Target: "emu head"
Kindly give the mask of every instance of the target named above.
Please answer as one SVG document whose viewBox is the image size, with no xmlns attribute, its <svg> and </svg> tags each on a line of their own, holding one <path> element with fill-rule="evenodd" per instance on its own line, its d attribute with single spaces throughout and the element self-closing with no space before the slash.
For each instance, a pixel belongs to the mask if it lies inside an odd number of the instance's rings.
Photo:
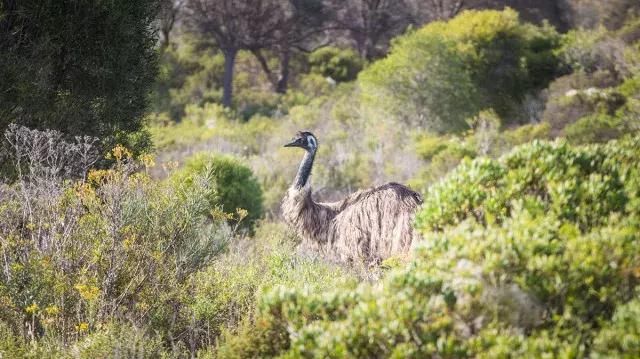
<svg viewBox="0 0 640 359">
<path fill-rule="evenodd" d="M 284 147 L 299 147 L 305 149 L 306 151 L 313 152 L 317 149 L 318 145 L 317 139 L 312 133 L 308 132 L 298 132 L 295 136 L 290 143 L 284 145 Z"/>
</svg>

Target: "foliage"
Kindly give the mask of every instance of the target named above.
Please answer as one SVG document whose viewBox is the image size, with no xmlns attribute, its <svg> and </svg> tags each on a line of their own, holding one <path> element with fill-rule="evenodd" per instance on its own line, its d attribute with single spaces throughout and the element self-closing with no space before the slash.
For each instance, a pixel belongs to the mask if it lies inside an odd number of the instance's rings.
<svg viewBox="0 0 640 359">
<path fill-rule="evenodd" d="M 477 107 L 478 95 L 460 54 L 455 51 L 454 43 L 439 37 L 431 35 L 422 30 L 398 38 L 394 43 L 388 57 L 374 63 L 360 74 L 359 81 L 362 88 L 363 101 L 366 106 L 386 111 L 382 117 L 393 116 L 411 125 L 424 127 L 437 132 L 453 131 L 465 128 L 464 120 L 472 114 Z"/>
<path fill-rule="evenodd" d="M 375 63 L 361 74 L 363 92 L 368 105 L 374 106 L 378 103 L 405 118 L 413 117 L 413 123 L 440 131 L 465 128 L 464 121 L 484 108 L 493 108 L 499 116 L 508 120 L 518 119 L 514 111 L 528 92 L 545 87 L 556 73 L 556 58 L 552 51 L 559 45 L 559 35 L 549 27 L 538 27 L 521 23 L 516 12 L 508 9 L 504 11 L 467 11 L 447 22 L 437 21 L 397 39 L 388 57 Z"/>
<path fill-rule="evenodd" d="M 105 358 L 109 357 L 146 358 L 154 358 L 169 357 L 169 353 L 164 348 L 160 338 L 147 336 L 141 329 L 119 324 L 110 324 L 95 333 L 89 335 L 75 345 L 71 350 L 74 356 L 80 358 Z"/>
<path fill-rule="evenodd" d="M 568 18 L 570 25 L 576 28 L 592 28 L 600 26 L 605 26 L 610 29 L 617 29 L 624 25 L 625 21 L 634 17 L 640 15 L 640 7 L 636 1 L 632 0 L 613 0 L 606 2 L 595 0 L 565 0 L 563 5 L 567 8 L 565 16 Z"/>
<path fill-rule="evenodd" d="M 329 77 L 338 82 L 351 81 L 356 79 L 357 75 L 363 68 L 363 61 L 356 52 L 350 49 L 342 49 L 334 47 L 324 47 L 312 52 L 309 56 L 309 63 L 311 67 L 311 72 L 320 74 L 325 77 Z"/>
<path fill-rule="evenodd" d="M 562 131 L 565 127 L 586 116 L 598 114 L 613 116 L 627 101 L 626 97 L 614 89 L 602 89 L 595 87 L 582 88 L 581 84 L 586 84 L 593 83 L 588 79 L 584 79 L 584 83 L 581 78 L 583 75 L 574 74 L 567 78 L 558 79 L 550 88 L 550 97 L 543 115 L 543 121 L 549 124 L 556 133 Z M 605 77 L 607 73 L 601 73 Z M 570 85 L 577 85 L 575 88 Z"/>
<path fill-rule="evenodd" d="M 567 126 L 564 130 L 565 135 L 568 141 L 576 144 L 599 143 L 606 142 L 612 139 L 617 139 L 634 130 L 630 123 L 624 117 L 612 116 L 605 114 L 596 114 L 584 117 L 574 123 Z"/>
<path fill-rule="evenodd" d="M 144 131 L 142 119 L 147 107 L 147 95 L 156 72 L 155 35 L 151 25 L 154 20 L 157 0 L 143 0 L 69 4 L 56 1 L 25 1 L 5 3 L 0 7 L 0 88 L 0 133 L 4 131 L 11 122 L 33 127 L 59 130 L 67 135 L 87 135 L 101 138 L 108 149 L 120 142 L 137 152 L 150 148 L 150 144 Z"/>
<path fill-rule="evenodd" d="M 441 179 L 466 159 L 473 159 L 480 156 L 497 157 L 517 146 L 533 141 L 551 138 L 550 127 L 547 123 L 525 125 L 499 132 L 496 128 L 499 120 L 492 111 L 484 111 L 470 122 L 474 127 L 462 137 L 450 137 L 446 136 L 436 137 L 429 135 L 418 136 L 415 144 L 418 155 L 427 162 L 416 176 L 410 179 L 409 185 L 425 193 L 428 187 Z"/>
<path fill-rule="evenodd" d="M 237 242 L 230 248 L 229 252 L 193 278 L 193 283 L 195 288 L 194 299 L 191 307 L 195 316 L 201 327 L 209 328 L 207 335 L 212 342 L 219 334 L 230 336 L 237 330 L 248 330 L 258 299 L 262 293 L 276 286 L 282 285 L 291 288 L 298 288 L 313 292 L 319 292 L 333 288 L 339 283 L 346 287 L 353 284 L 353 278 L 344 269 L 326 262 L 321 259 L 302 254 L 294 249 L 297 240 L 285 229 L 283 224 L 263 223 L 258 227 L 255 235 L 256 241 L 252 240 Z M 249 351 L 254 349 L 247 347 L 238 349 Z"/>
<path fill-rule="evenodd" d="M 607 35 L 607 31 L 604 27 L 600 27 L 593 30 L 573 30 L 566 34 L 562 39 L 562 46 L 559 50 L 559 52 L 563 65 L 568 67 L 572 71 L 580 71 L 590 73 L 600 70 L 613 70 L 614 66 L 612 56 L 615 55 L 607 51 L 607 49 L 602 46 Z"/>
<path fill-rule="evenodd" d="M 208 180 L 206 197 L 209 203 L 206 213 L 216 210 L 237 215 L 229 218 L 233 221 L 242 221 L 241 225 L 250 229 L 259 218 L 263 216 L 262 189 L 250 169 L 237 159 L 227 156 L 204 153 L 199 153 L 188 159 L 183 168 L 172 175 L 171 180 L 175 185 L 182 185 L 185 192 L 190 192 L 194 187 L 201 186 L 197 182 L 204 178 Z"/>
<path fill-rule="evenodd" d="M 38 147 L 38 151 L 31 151 L 25 145 L 36 141 L 26 141 L 13 145 L 15 153 L 24 153 L 23 162 L 30 164 L 29 171 L 23 171 L 14 184 L 0 184 L 0 245 L 3 271 L 0 275 L 0 320 L 26 342 L 44 350 L 47 342 L 53 342 L 52 350 L 60 343 L 77 341 L 100 330 L 107 324 L 125 317 L 136 328 L 151 326 L 165 341 L 182 342 L 178 334 L 198 329 L 189 326 L 190 314 L 185 311 L 189 290 L 187 278 L 200 269 L 213 257 L 220 253 L 233 234 L 224 221 L 214 220 L 205 215 L 209 178 L 196 179 L 187 192 L 184 185 L 154 182 L 147 174 L 154 161 L 149 156 L 133 161 L 130 151 L 119 145 L 110 154 L 115 164 L 113 168 L 74 174 L 78 180 L 65 180 L 55 169 L 58 146 L 51 140 L 49 148 Z M 137 340 L 145 354 L 155 356 L 157 345 L 142 338 L 144 330 L 135 335 L 115 329 L 91 337 L 81 346 L 92 353 L 118 350 L 111 342 L 117 337 L 128 337 L 132 346 Z M 32 136 L 44 136 L 37 131 L 30 131 Z M 77 171 L 87 171 L 83 166 Z"/>
<path fill-rule="evenodd" d="M 156 112 L 166 112 L 171 119 L 177 120 L 181 119 L 188 104 L 202 104 L 210 102 L 220 102 L 221 96 L 222 75 L 224 60 L 221 54 L 210 48 L 203 48 L 202 41 L 184 34 L 181 38 L 180 45 L 168 47 L 161 53 L 159 71 L 154 86 L 151 99 L 152 109 Z"/>
<path fill-rule="evenodd" d="M 638 320 L 640 313 L 640 303 L 636 295 L 636 298 L 625 304 L 617 308 L 611 321 L 606 323 L 596 337 L 594 341 L 594 358 L 631 358 L 640 355 L 640 324 Z"/>
</svg>

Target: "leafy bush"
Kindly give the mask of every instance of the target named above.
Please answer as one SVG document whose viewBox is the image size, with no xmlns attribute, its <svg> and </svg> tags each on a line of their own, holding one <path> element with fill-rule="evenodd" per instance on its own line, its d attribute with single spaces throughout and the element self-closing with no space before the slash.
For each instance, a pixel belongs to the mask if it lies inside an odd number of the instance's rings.
<svg viewBox="0 0 640 359">
<path fill-rule="evenodd" d="M 594 0 L 565 0 L 562 4 L 566 7 L 567 17 L 570 24 L 577 28 L 592 28 L 603 25 L 611 29 L 616 29 L 623 25 L 626 19 L 630 19 L 640 14 L 640 7 L 635 0 L 612 0 L 605 2 Z"/>
<path fill-rule="evenodd" d="M 391 114 L 408 119 L 413 123 L 440 131 L 466 128 L 465 120 L 485 108 L 494 108 L 499 116 L 507 120 L 517 120 L 519 116 L 515 112 L 525 95 L 532 90 L 544 88 L 555 75 L 557 59 L 553 53 L 559 42 L 559 35 L 549 27 L 537 27 L 521 23 L 515 11 L 509 9 L 502 11 L 467 11 L 447 22 L 437 21 L 395 40 L 388 57 L 373 64 L 361 74 L 363 95 L 368 105 L 386 108 Z"/>
<path fill-rule="evenodd" d="M 465 163 L 448 176 L 448 180 L 430 188 L 423 210 L 417 218 L 418 226 L 435 229 L 458 223 L 471 217 L 484 223 L 493 223 L 507 217 L 516 200 L 528 209 L 555 213 L 559 218 L 573 221 L 587 228 L 607 220 L 607 214 L 624 210 L 627 202 L 633 200 L 634 192 L 626 193 L 624 186 L 628 172 L 632 171 L 628 158 L 634 150 L 632 140 L 618 146 L 573 148 L 564 143 L 553 143 L 535 142 L 506 156 L 499 161 L 485 159 Z M 626 159 L 618 166 L 625 166 L 624 171 L 613 168 L 612 158 Z"/>
<path fill-rule="evenodd" d="M 582 30 L 584 29 L 572 30 L 562 37 L 562 46 L 558 51 L 563 65 L 573 72 L 579 72 L 592 73 L 598 71 L 607 71 L 612 74 L 616 74 L 616 61 L 615 57 L 616 51 L 612 51 L 612 47 L 618 45 L 614 39 L 609 37 L 607 31 L 604 27 L 600 27 L 593 30 Z"/>
<path fill-rule="evenodd" d="M 88 168 L 80 166 L 74 180 L 65 180 L 58 167 L 61 163 L 50 159 L 60 158 L 60 144 L 49 140 L 50 147 L 38 147 L 41 151 L 30 151 L 26 144 L 39 143 L 34 138 L 14 144 L 15 157 L 30 165 L 30 170 L 22 172 L 14 184 L 0 184 L 0 246 L 3 250 L 0 278 L 0 319 L 31 347 L 52 352 L 63 343 L 73 343 L 101 330 L 107 324 L 125 319 L 137 328 L 151 326 L 166 340 L 186 331 L 199 330 L 189 326 L 190 313 L 186 312 L 185 298 L 189 290 L 187 279 L 223 250 L 233 234 L 225 222 L 204 216 L 209 191 L 207 178 L 195 179 L 187 192 L 185 185 L 172 186 L 167 183 L 155 182 L 146 174 L 154 162 L 148 157 L 133 161 L 129 151 L 119 145 L 110 154 L 115 163 L 113 168 L 84 172 Z M 90 348 L 94 339 L 102 343 L 112 342 L 112 334 L 102 333 L 90 338 L 85 344 Z M 149 345 L 156 346 L 139 335 L 139 340 L 146 353 Z M 99 344 L 96 350 L 121 350 Z M 45 136 L 41 131 L 30 131 L 32 136 Z M 184 339 L 175 339 L 176 347 Z M 121 337 L 131 336 L 122 332 Z"/>
<path fill-rule="evenodd" d="M 583 118 L 574 123 L 567 126 L 563 131 L 568 141 L 575 144 L 600 143 L 619 138 L 631 132 L 632 129 L 625 119 L 617 116 L 595 114 Z"/>
<path fill-rule="evenodd" d="M 631 358 L 640 356 L 640 302 L 637 298 L 617 308 L 611 321 L 604 324 L 594 341 L 594 358 Z"/>
<path fill-rule="evenodd" d="M 199 184 L 195 183 L 204 177 L 209 181 L 207 197 L 209 204 L 208 212 L 218 209 L 226 213 L 235 214 L 238 208 L 247 211 L 246 218 L 242 218 L 245 228 L 251 228 L 258 219 L 263 215 L 262 190 L 250 169 L 244 165 L 237 159 L 227 156 L 202 153 L 193 156 L 186 162 L 183 168 L 172 175 L 171 181 L 176 184 L 184 184 L 186 192 Z M 233 217 L 233 221 L 240 218 Z"/>
<path fill-rule="evenodd" d="M 577 88 L 568 89 L 566 92 L 560 93 L 559 89 L 552 88 L 549 101 L 543 115 L 543 121 L 549 124 L 555 134 L 561 133 L 565 127 L 584 117 L 597 114 L 613 116 L 626 102 L 628 98 L 616 91 L 611 89 L 601 89 L 593 87 L 583 89 Z"/>
<path fill-rule="evenodd" d="M 342 283 L 345 287 L 353 283 L 353 278 L 342 268 L 295 251 L 297 240 L 282 224 L 263 223 L 256 229 L 255 240 L 240 241 L 233 244 L 228 253 L 220 258 L 209 267 L 193 277 L 194 297 L 191 307 L 200 327 L 207 328 L 207 336 L 211 343 L 221 334 L 229 336 L 237 330 L 247 330 L 250 322 L 254 319 L 253 315 L 260 295 L 275 286 L 281 285 L 291 288 L 297 288 L 315 292 L 319 292 L 333 287 L 338 283 Z M 253 348 L 242 348 L 249 351 Z"/>
<path fill-rule="evenodd" d="M 455 50 L 454 43 L 438 36 L 433 36 L 423 29 L 397 39 L 393 44 L 390 54 L 384 59 L 376 62 L 360 74 L 359 81 L 362 88 L 363 104 L 385 111 L 385 116 L 393 116 L 405 122 L 440 132 L 463 129 L 465 125 L 464 120 L 473 114 L 477 108 L 478 94 L 461 56 Z"/>
<path fill-rule="evenodd" d="M 129 326 L 120 324 L 111 324 L 94 333 L 87 336 L 81 341 L 75 344 L 71 351 L 74 357 L 81 358 L 116 358 L 120 357 L 125 358 L 154 358 L 169 357 L 159 337 L 151 337 L 144 334 L 143 330 Z"/>
<path fill-rule="evenodd" d="M 147 107 L 147 95 L 153 83 L 157 67 L 156 34 L 153 28 L 157 5 L 153 0 L 123 3 L 109 2 L 89 4 L 83 3 L 70 8 L 59 2 L 36 3 L 24 2 L 1 6 L 0 13 L 4 24 L 0 32 L 4 49 L 0 53 L 0 133 L 4 132 L 11 122 L 35 128 L 55 129 L 69 136 L 87 136 L 99 137 L 103 145 L 101 152 L 106 153 L 118 143 L 126 145 L 136 153 L 148 150 L 151 145 L 142 120 Z"/>
<path fill-rule="evenodd" d="M 312 73 L 317 73 L 325 77 L 329 77 L 338 82 L 342 82 L 355 80 L 358 74 L 363 69 L 363 62 L 358 53 L 351 49 L 342 49 L 335 47 L 324 47 L 312 52 L 309 56 L 309 62 Z"/>
</svg>

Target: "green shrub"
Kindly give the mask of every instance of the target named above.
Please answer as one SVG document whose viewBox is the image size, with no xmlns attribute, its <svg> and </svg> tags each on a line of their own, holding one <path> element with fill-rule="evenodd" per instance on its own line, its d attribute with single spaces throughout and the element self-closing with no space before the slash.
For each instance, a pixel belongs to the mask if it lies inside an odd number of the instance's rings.
<svg viewBox="0 0 640 359">
<path fill-rule="evenodd" d="M 338 82 L 342 82 L 355 80 L 358 74 L 362 69 L 364 64 L 358 53 L 351 49 L 343 49 L 335 47 L 323 47 L 311 53 L 308 60 L 311 67 L 311 72 L 319 74 L 325 77 L 329 77 Z"/>
<path fill-rule="evenodd" d="M 417 153 L 422 159 L 426 160 L 430 160 L 441 152 L 446 149 L 450 146 L 449 142 L 453 140 L 445 136 L 421 135 L 415 140 L 415 149 Z"/>
<path fill-rule="evenodd" d="M 172 174 L 171 181 L 177 184 L 184 184 L 187 191 L 199 181 L 204 180 L 210 182 L 209 189 L 207 196 L 209 203 L 208 213 L 217 209 L 230 214 L 242 214 L 236 210 L 241 209 L 248 211 L 245 219 L 234 216 L 231 220 L 235 221 L 241 219 L 241 224 L 246 228 L 251 228 L 257 220 L 263 216 L 263 205 L 262 190 L 257 180 L 250 169 L 237 159 L 228 156 L 204 153 L 200 153 L 189 158 L 182 169 Z"/>
<path fill-rule="evenodd" d="M 640 356 L 640 302 L 637 298 L 617 308 L 611 322 L 606 322 L 594 340 L 594 358 L 635 358 Z"/>
<path fill-rule="evenodd" d="M 624 26 L 617 31 L 617 35 L 624 41 L 628 44 L 632 44 L 640 41 L 640 13 L 635 15 L 637 17 L 629 17 L 628 21 L 625 22 Z"/>
<path fill-rule="evenodd" d="M 478 107 L 479 96 L 470 76 L 466 69 L 462 56 L 456 51 L 454 42 L 440 36 L 435 36 L 423 29 L 395 39 L 390 53 L 385 59 L 377 61 L 360 74 L 359 80 L 362 90 L 363 104 L 384 113 L 384 117 L 394 117 L 401 121 L 439 132 L 458 131 L 466 127 L 465 119 L 474 114 Z"/>
<path fill-rule="evenodd" d="M 587 116 L 566 127 L 563 132 L 568 141 L 574 144 L 601 143 L 624 136 L 632 131 L 629 125 L 625 119 L 617 116 L 611 116 L 604 114 L 596 114 Z"/>
<path fill-rule="evenodd" d="M 571 88 L 567 88 L 565 92 L 552 87 L 549 100 L 546 106 L 543 116 L 543 121 L 550 125 L 554 134 L 562 133 L 562 131 L 566 126 L 571 124 L 584 117 L 597 114 L 608 115 L 612 116 L 622 107 L 624 106 L 627 100 L 625 96 L 613 89 L 602 89 L 594 87 L 583 88 L 579 87 Z M 591 77 L 588 75 L 574 74 L 570 77 Z"/>
<path fill-rule="evenodd" d="M 551 27 L 538 27 L 521 23 L 515 11 L 509 9 L 502 11 L 466 11 L 447 22 L 438 21 L 396 39 L 388 57 L 374 63 L 360 75 L 365 102 L 371 106 L 385 108 L 394 115 L 412 119 L 414 123 L 440 131 L 466 128 L 465 120 L 485 108 L 493 108 L 502 119 L 511 120 L 519 118 L 516 112 L 526 93 L 545 87 L 556 74 L 557 57 L 552 52 L 559 44 L 559 35 Z"/>
<path fill-rule="evenodd" d="M 171 339 L 176 348 L 184 346 L 187 340 L 177 336 L 201 330 L 190 326 L 191 313 L 186 310 L 189 296 L 188 278 L 200 270 L 225 247 L 233 234 L 225 221 L 206 216 L 209 189 L 207 181 L 196 180 L 189 186 L 152 180 L 147 173 L 154 164 L 150 156 L 136 161 L 127 149 L 118 146 L 110 153 L 115 163 L 112 168 L 92 171 L 76 180 L 64 179 L 51 174 L 50 162 L 39 163 L 40 170 L 22 174 L 14 185 L 0 184 L 0 245 L 6 253 L 1 259 L 4 270 L 0 273 L 0 319 L 3 335 L 9 327 L 16 338 L 14 347 L 7 348 L 0 340 L 0 351 L 15 351 L 26 342 L 24 352 L 33 357 L 60 357 L 78 342 L 79 356 L 91 357 L 140 355 L 156 357 L 160 348 Z M 41 153 L 33 152 L 28 155 L 30 165 L 35 167 Z M 141 330 L 134 332 L 119 326 L 124 323 Z M 52 157 L 50 150 L 62 147 L 59 143 L 43 152 Z M 35 137 L 45 135 L 35 130 L 29 133 Z M 22 189 L 27 189 L 29 195 L 21 196 Z"/>
<path fill-rule="evenodd" d="M 618 88 L 619 92 L 626 97 L 640 98 L 640 75 L 635 75 L 637 76 L 626 79 Z"/>
<path fill-rule="evenodd" d="M 581 72 L 592 73 L 598 70 L 615 70 L 615 65 L 612 58 L 613 54 L 608 51 L 600 44 L 607 40 L 607 30 L 603 26 L 593 30 L 583 30 L 585 29 L 572 30 L 562 37 L 562 45 L 558 52 L 563 65 L 572 72 Z"/>
<path fill-rule="evenodd" d="M 70 350 L 74 357 L 87 359 L 96 358 L 169 358 L 169 354 L 165 350 L 162 341 L 157 337 L 146 335 L 142 329 L 120 324 L 109 324 L 97 332 L 89 335 L 79 342 Z"/>
<path fill-rule="evenodd" d="M 560 218 L 574 221 L 586 227 L 606 221 L 606 214 L 615 211 L 622 211 L 635 194 L 625 192 L 624 185 L 626 178 L 619 171 L 614 170 L 607 156 L 622 156 L 633 149 L 634 141 L 629 140 L 618 146 L 620 152 L 609 154 L 615 147 L 573 148 L 562 142 L 554 143 L 535 142 L 511 153 L 498 161 L 485 159 L 465 163 L 448 176 L 448 180 L 430 188 L 423 210 L 417 218 L 418 226 L 425 228 L 440 228 L 458 223 L 471 217 L 485 223 L 493 223 L 509 216 L 510 209 L 519 201 L 526 209 L 555 212 Z M 631 166 L 624 162 L 619 165 Z M 625 171 L 632 170 L 625 166 Z"/>
<path fill-rule="evenodd" d="M 212 342 L 221 333 L 226 338 L 222 347 L 218 349 L 219 357 L 229 358 L 238 357 L 242 354 L 252 357 L 259 357 L 258 353 L 266 347 L 255 341 L 274 343 L 282 338 L 268 336 L 277 332 L 266 323 L 255 322 L 258 327 L 254 327 L 254 317 L 260 295 L 276 286 L 284 286 L 312 292 L 321 292 L 338 286 L 353 287 L 353 277 L 342 268 L 335 266 L 320 259 L 302 255 L 295 252 L 296 239 L 286 228 L 284 224 L 262 223 L 256 230 L 255 241 L 237 242 L 231 247 L 229 253 L 193 278 L 195 291 L 192 307 L 196 319 L 207 329 Z M 238 331 L 250 336 L 239 338 L 232 334 Z"/>
<path fill-rule="evenodd" d="M 531 124 L 520 126 L 514 129 L 506 130 L 500 134 L 499 140 L 500 144 L 499 146 L 500 150 L 499 154 L 501 154 L 513 148 L 513 147 L 531 142 L 535 140 L 543 140 L 550 139 L 550 132 L 551 128 L 548 123 L 540 123 L 538 124 Z"/>
</svg>

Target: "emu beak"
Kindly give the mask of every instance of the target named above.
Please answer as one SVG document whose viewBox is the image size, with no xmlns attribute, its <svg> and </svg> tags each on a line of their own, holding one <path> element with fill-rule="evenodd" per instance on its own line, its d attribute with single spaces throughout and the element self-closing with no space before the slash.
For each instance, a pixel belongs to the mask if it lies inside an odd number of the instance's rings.
<svg viewBox="0 0 640 359">
<path fill-rule="evenodd" d="M 299 140 L 300 142 L 300 139 L 296 139 L 291 142 L 284 145 L 284 147 L 300 147 Z"/>
</svg>

